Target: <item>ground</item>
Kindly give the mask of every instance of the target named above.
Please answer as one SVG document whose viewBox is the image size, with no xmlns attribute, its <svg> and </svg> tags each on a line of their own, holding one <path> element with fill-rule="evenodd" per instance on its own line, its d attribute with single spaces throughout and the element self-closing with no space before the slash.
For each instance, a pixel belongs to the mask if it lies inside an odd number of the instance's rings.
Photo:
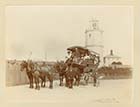
<svg viewBox="0 0 140 107">
<path fill-rule="evenodd" d="M 49 87 L 43 88 L 41 88 L 41 90 L 30 89 L 29 90 L 28 85 L 17 86 L 11 87 L 7 87 L 5 91 L 7 96 L 7 98 L 6 98 L 8 102 L 26 102 L 30 103 L 32 102 L 47 103 L 51 104 L 55 103 L 62 104 L 62 103 L 69 104 L 75 104 L 73 103 L 82 104 L 80 105 L 85 104 L 131 104 L 132 102 L 132 80 L 130 79 L 124 79 L 120 80 L 100 80 L 100 86 L 98 87 L 93 87 L 93 84 L 90 84 L 86 86 L 82 86 L 76 87 L 75 85 L 73 89 L 69 89 L 65 87 L 62 87 L 58 86 L 58 81 L 54 81 L 54 88 L 52 89 L 47 88 Z"/>
</svg>

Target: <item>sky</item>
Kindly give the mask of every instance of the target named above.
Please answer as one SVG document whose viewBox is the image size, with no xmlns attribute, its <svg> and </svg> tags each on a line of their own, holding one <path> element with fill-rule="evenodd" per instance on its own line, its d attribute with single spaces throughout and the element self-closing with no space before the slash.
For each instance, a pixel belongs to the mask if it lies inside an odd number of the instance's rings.
<svg viewBox="0 0 140 107">
<path fill-rule="evenodd" d="M 96 6 L 57 6 L 53 5 L 49 6 L 42 5 L 44 6 L 7 6 L 5 10 L 5 20 L 6 24 L 5 28 L 6 40 L 6 59 L 26 59 L 30 58 L 36 60 L 43 60 L 54 61 L 64 59 L 67 54 L 66 49 L 69 47 L 77 45 L 84 46 L 85 44 L 85 30 L 91 26 L 90 20 L 94 18 L 99 20 L 99 27 L 104 31 L 103 34 L 104 56 L 109 54 L 109 52 L 112 48 L 114 50 L 114 54 L 121 57 L 123 63 L 133 65 L 133 6 L 106 6 L 102 5 Z"/>
</svg>

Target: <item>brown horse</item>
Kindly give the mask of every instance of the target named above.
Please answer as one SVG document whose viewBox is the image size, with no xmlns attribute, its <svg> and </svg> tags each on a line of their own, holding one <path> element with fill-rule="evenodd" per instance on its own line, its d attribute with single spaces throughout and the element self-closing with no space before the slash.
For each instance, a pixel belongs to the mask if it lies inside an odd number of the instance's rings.
<svg viewBox="0 0 140 107">
<path fill-rule="evenodd" d="M 79 86 L 81 75 L 84 71 L 84 69 L 85 67 L 81 65 L 76 64 L 72 63 L 74 64 L 63 62 L 57 62 L 55 66 L 56 69 L 59 75 L 60 83 L 60 84 L 58 85 L 63 86 L 63 83 L 64 77 L 66 81 L 64 82 L 66 82 L 65 85 L 66 86 L 70 88 L 74 87 L 72 86 L 74 85 Z M 75 83 L 74 81 L 75 79 Z"/>
<path fill-rule="evenodd" d="M 63 81 L 65 77 L 67 65 L 62 61 L 61 62 L 57 62 L 54 66 L 54 68 L 55 68 L 57 73 L 59 74 L 59 78 L 60 82 L 59 86 L 63 86 Z"/>
<path fill-rule="evenodd" d="M 81 78 L 81 76 L 82 76 L 84 72 L 85 66 L 74 63 L 73 62 L 70 66 L 70 71 L 72 72 L 70 72 L 73 76 L 75 80 L 74 85 L 79 86 Z"/>
<path fill-rule="evenodd" d="M 46 80 L 46 76 L 47 77 L 50 83 L 50 84 L 49 88 L 53 88 L 53 75 L 51 73 L 47 72 L 46 71 L 41 69 L 37 69 L 37 67 L 34 67 L 39 65 L 35 64 L 32 62 L 28 63 L 30 62 L 23 61 L 21 64 L 21 71 L 23 71 L 25 69 L 26 72 L 30 83 L 30 88 L 33 88 L 33 78 L 35 81 L 36 87 L 34 88 L 39 90 L 40 89 L 39 82 L 40 78 L 41 80 L 41 87 L 45 87 Z"/>
<path fill-rule="evenodd" d="M 21 65 L 20 63 L 21 69 L 21 71 L 25 70 L 29 80 L 29 84 L 30 84 L 29 88 L 34 88 L 33 83 L 33 77 L 32 70 L 31 72 L 28 68 L 28 63 L 26 61 L 22 61 Z"/>
<path fill-rule="evenodd" d="M 53 74 L 55 71 L 53 67 L 54 66 L 50 67 L 47 65 L 43 65 L 45 66 L 40 66 L 41 69 L 39 70 L 40 76 L 38 77 L 40 77 L 42 81 L 41 82 L 41 87 L 45 87 L 46 81 L 46 76 L 48 80 L 50 84 L 49 83 L 49 88 L 51 88 L 52 90 L 53 86 L 53 80 L 54 74 Z M 39 65 L 38 64 L 38 66 L 39 66 Z"/>
</svg>

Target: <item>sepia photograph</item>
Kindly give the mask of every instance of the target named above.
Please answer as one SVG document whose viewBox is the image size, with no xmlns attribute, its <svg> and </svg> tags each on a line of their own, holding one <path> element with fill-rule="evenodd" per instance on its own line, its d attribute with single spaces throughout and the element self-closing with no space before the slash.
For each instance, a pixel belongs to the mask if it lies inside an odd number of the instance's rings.
<svg viewBox="0 0 140 107">
<path fill-rule="evenodd" d="M 6 56 L 5 61 L 6 65 L 5 90 L 8 102 L 34 102 L 57 103 L 76 104 L 74 103 L 87 104 L 132 104 L 133 100 L 133 48 L 134 26 L 133 6 L 95 5 L 84 5 L 80 6 L 76 5 L 27 5 L 21 6 L 6 6 L 5 11 L 5 50 Z"/>
</svg>

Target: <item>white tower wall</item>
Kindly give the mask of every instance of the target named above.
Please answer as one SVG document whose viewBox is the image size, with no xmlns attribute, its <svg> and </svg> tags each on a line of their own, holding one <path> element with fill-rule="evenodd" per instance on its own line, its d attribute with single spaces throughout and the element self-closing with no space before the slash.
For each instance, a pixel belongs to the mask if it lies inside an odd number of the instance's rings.
<svg viewBox="0 0 140 107">
<path fill-rule="evenodd" d="M 102 35 L 100 31 L 91 31 L 86 33 L 88 34 L 86 35 L 88 38 L 87 46 L 94 45 L 103 45 L 102 42 L 102 36 L 100 35 Z"/>
<path fill-rule="evenodd" d="M 93 25 L 95 26 L 92 26 L 92 28 L 88 30 L 86 30 L 85 35 L 86 33 L 85 37 L 86 35 L 85 42 L 85 46 L 89 49 L 96 52 L 100 55 L 100 62 L 101 60 L 100 65 L 101 67 L 103 64 L 103 36 L 102 38 L 103 34 L 102 36 L 103 31 L 99 29 L 97 21 L 94 21 L 93 19 L 92 24 Z"/>
</svg>

